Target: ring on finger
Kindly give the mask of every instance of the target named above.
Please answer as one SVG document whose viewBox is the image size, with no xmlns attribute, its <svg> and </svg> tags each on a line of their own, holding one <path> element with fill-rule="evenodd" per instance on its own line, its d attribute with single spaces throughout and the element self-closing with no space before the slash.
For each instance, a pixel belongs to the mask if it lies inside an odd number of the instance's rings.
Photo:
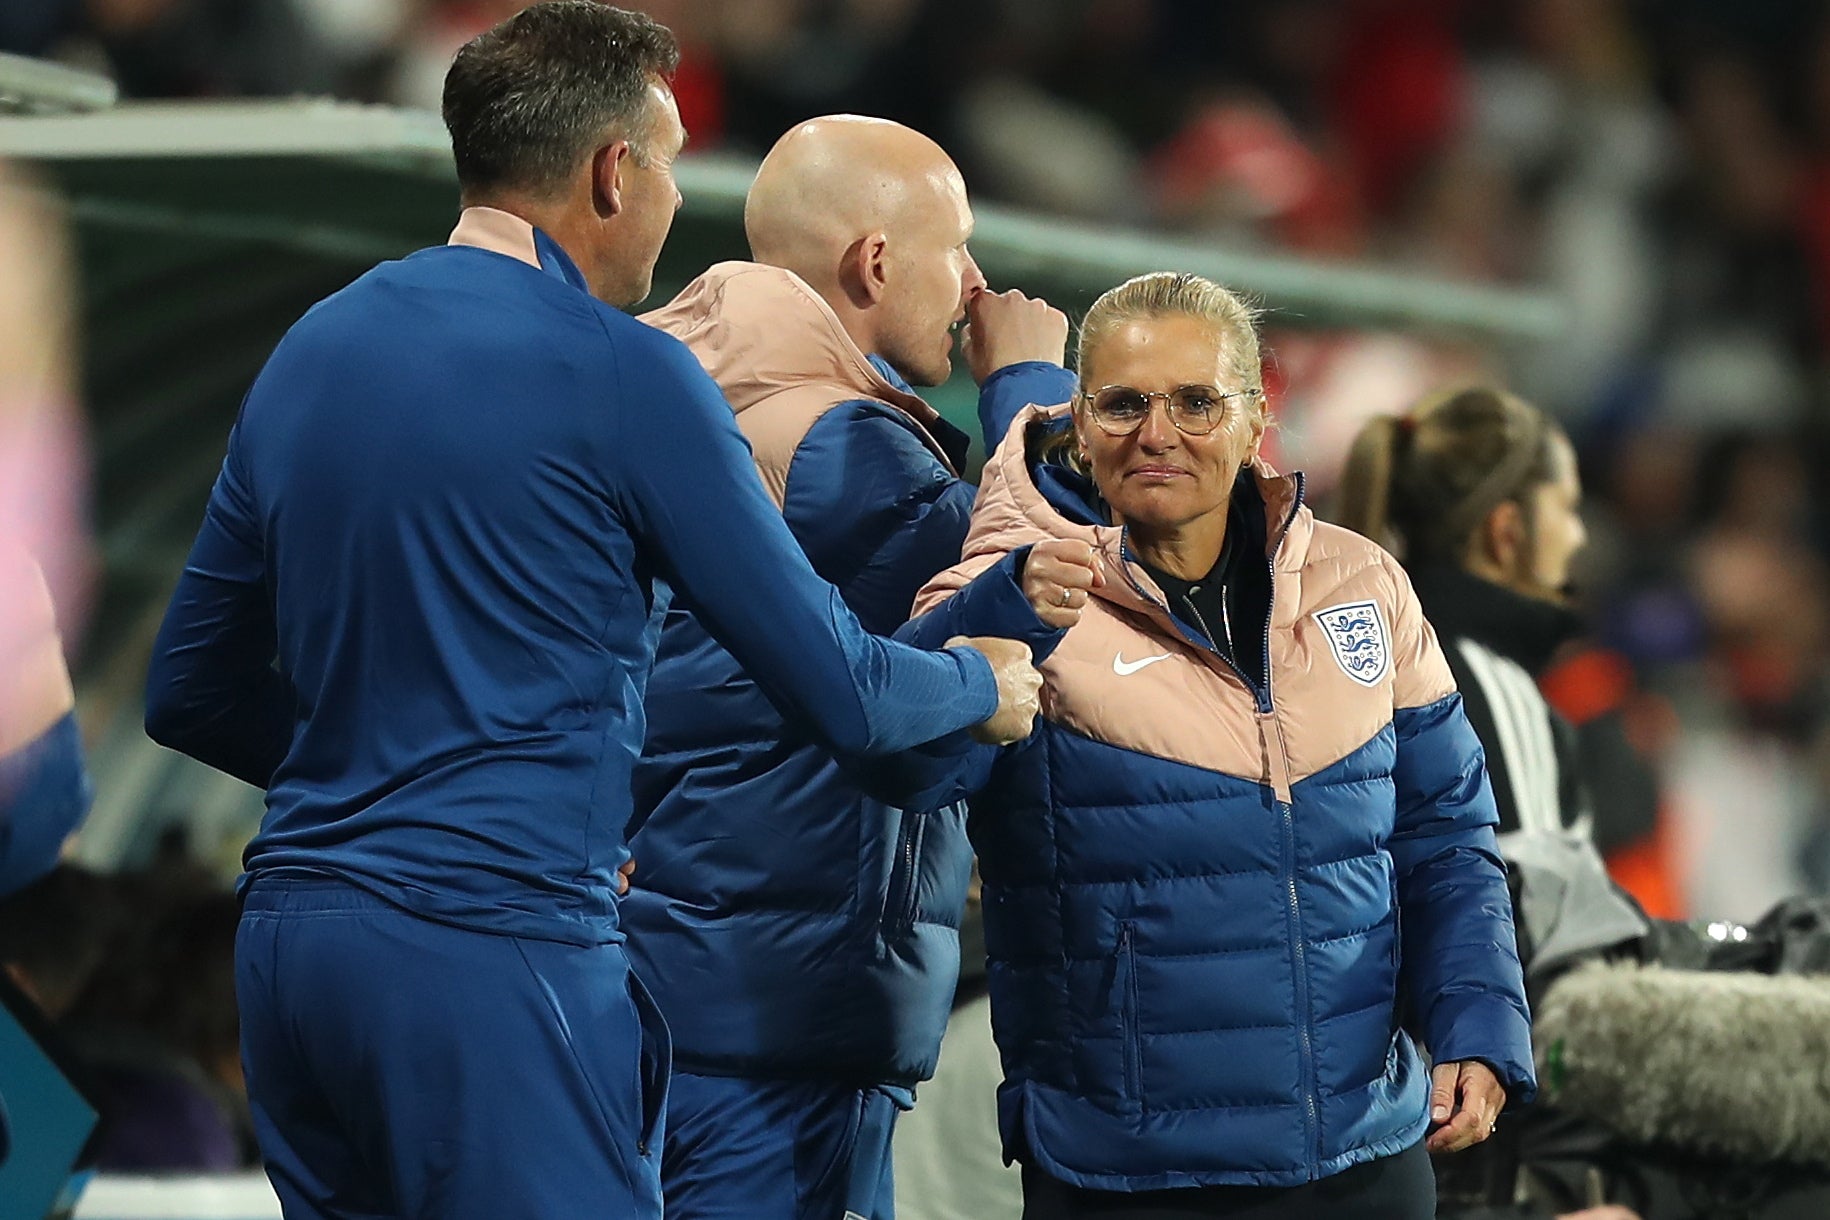
<svg viewBox="0 0 1830 1220">
<path fill-rule="evenodd" d="M 1063 588 L 1057 603 L 1062 607 L 1065 608 L 1072 606 L 1073 594 L 1073 589 Z"/>
</svg>

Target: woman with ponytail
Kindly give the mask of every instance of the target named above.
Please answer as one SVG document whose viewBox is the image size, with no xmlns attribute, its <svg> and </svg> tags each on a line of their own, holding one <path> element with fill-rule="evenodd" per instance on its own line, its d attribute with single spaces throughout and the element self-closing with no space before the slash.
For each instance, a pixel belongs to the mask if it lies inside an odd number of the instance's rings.
<svg viewBox="0 0 1830 1220">
<path fill-rule="evenodd" d="M 1536 679 L 1582 626 L 1566 598 L 1572 562 L 1587 538 L 1578 512 L 1581 492 L 1573 448 L 1562 430 L 1535 407 L 1504 391 L 1478 386 L 1437 393 L 1401 415 L 1373 417 L 1356 436 L 1336 494 L 1334 521 L 1383 544 L 1401 559 L 1442 645 L 1469 717 L 1483 744 L 1500 816 L 1500 842 L 1518 898 L 1519 947 L 1535 1008 L 1552 981 L 1581 960 L 1647 944 L 1655 929 L 1638 906 L 1611 882 L 1594 842 L 1594 804 L 1584 780 L 1578 732 L 1540 694 Z M 1519 1163 L 1535 1155 L 1536 1131 L 1571 1121 L 1540 1109 L 1511 1125 L 1476 1158 L 1440 1168 L 1445 1215 L 1467 1220 L 1499 1213 L 1462 1210 L 1476 1202 L 1506 1205 L 1507 1217 L 1553 1214 L 1510 1210 Z M 1618 773 L 1638 769 L 1649 792 L 1650 776 L 1617 728 L 1590 722 L 1591 749 L 1607 749 Z M 1564 1213 L 1565 1220 L 1592 1220 L 1632 1213 L 1611 1208 Z M 1611 813 L 1627 813 L 1627 802 L 1615 800 Z M 1655 800 L 1648 800 L 1640 816 L 1649 821 Z"/>
<path fill-rule="evenodd" d="M 1616 719 L 1591 721 L 1580 734 L 1548 705 L 1536 685 L 1560 649 L 1579 635 L 1582 623 L 1567 601 L 1571 564 L 1587 539 L 1579 512 L 1581 491 L 1573 449 L 1564 433 L 1539 410 L 1503 390 L 1472 386 L 1434 395 L 1400 416 L 1376 416 L 1362 428 L 1350 452 L 1336 498 L 1335 521 L 1382 544 L 1400 557 L 1443 646 L 1487 755 L 1503 832 L 1572 833 L 1593 842 L 1595 812 L 1583 781 L 1585 760 L 1605 756 L 1630 782 L 1610 788 L 1604 841 L 1627 841 L 1650 830 L 1656 799 L 1649 772 L 1632 754 Z"/>
</svg>

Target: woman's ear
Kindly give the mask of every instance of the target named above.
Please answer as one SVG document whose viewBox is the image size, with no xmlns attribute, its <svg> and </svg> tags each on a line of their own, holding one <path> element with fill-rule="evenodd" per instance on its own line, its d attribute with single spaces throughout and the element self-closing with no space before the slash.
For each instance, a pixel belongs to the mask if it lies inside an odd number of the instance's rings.
<svg viewBox="0 0 1830 1220">
<path fill-rule="evenodd" d="M 1243 465 L 1250 467 L 1259 457 L 1267 426 L 1266 419 L 1262 410 L 1251 415 L 1248 419 L 1248 426 L 1250 430 L 1250 439 L 1242 461 Z"/>
<path fill-rule="evenodd" d="M 1527 539 L 1525 515 L 1520 503 L 1507 499 L 1490 511 L 1481 526 L 1474 541 L 1482 557 L 1502 572 L 1510 575 L 1516 573 L 1525 556 Z"/>
</svg>

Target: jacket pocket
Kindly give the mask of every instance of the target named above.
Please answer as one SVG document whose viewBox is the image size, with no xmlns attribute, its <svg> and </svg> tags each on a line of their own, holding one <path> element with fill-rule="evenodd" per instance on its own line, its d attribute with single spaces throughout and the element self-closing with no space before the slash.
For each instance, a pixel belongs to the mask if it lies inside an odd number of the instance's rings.
<svg viewBox="0 0 1830 1220">
<path fill-rule="evenodd" d="M 1391 932 L 1392 944 L 1390 957 L 1395 980 L 1401 972 L 1403 947 L 1402 940 L 1402 912 L 1399 900 L 1399 892 L 1394 863 L 1388 855 L 1383 858 L 1383 865 L 1386 873 L 1391 914 Z"/>
<path fill-rule="evenodd" d="M 658 1159 L 672 1071 L 672 1053 L 671 1034 L 660 1010 L 640 978 L 631 969 L 627 976 L 628 989 L 641 1034 L 638 1074 L 641 1114 L 641 1122 L 637 1145 L 638 1155 L 645 1157 L 654 1154 Z"/>
<path fill-rule="evenodd" d="M 912 926 L 916 918 L 920 894 L 920 872 L 923 844 L 929 817 L 920 813 L 906 810 L 901 812 L 900 826 L 885 899 L 882 926 L 887 931 L 902 931 Z"/>
<path fill-rule="evenodd" d="M 1119 933 L 1117 973 L 1124 1097 L 1143 1108 L 1142 1066 L 1135 924 L 1128 921 L 1119 924 Z"/>
</svg>

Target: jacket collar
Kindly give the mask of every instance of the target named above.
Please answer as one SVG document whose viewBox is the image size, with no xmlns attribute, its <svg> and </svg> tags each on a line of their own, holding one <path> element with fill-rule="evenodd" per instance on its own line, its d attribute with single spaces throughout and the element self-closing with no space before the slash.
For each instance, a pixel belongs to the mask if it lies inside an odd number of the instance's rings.
<svg viewBox="0 0 1830 1220">
<path fill-rule="evenodd" d="M 979 499 L 964 555 L 1007 552 L 1048 538 L 1077 538 L 1091 544 L 1104 556 L 1108 573 L 1124 572 L 1130 579 L 1108 579 L 1095 595 L 1124 608 L 1161 616 L 1162 593 L 1141 566 L 1130 560 L 1124 548 L 1124 532 L 1083 499 L 1085 480 L 1058 477 L 1052 467 L 1032 468 L 1028 451 L 1032 432 L 1063 427 L 1071 408 L 1033 406 L 1020 413 L 985 468 Z M 1265 548 L 1279 572 L 1300 570 L 1306 560 L 1314 526 L 1313 515 L 1303 503 L 1303 475 L 1281 475 L 1260 459 L 1251 469 L 1265 512 Z"/>
<path fill-rule="evenodd" d="M 1467 638 L 1516 663 L 1535 676 L 1547 667 L 1556 649 L 1582 632 L 1582 618 L 1569 608 L 1519 594 L 1449 564 L 1424 564 L 1409 573 L 1424 613 L 1441 636 Z"/>
<path fill-rule="evenodd" d="M 489 207 L 473 206 L 463 210 L 446 244 L 483 249 L 523 262 L 588 293 L 589 289 L 581 272 L 557 242 L 522 218 L 506 211 Z"/>
<path fill-rule="evenodd" d="M 666 305 L 640 318 L 686 343 L 721 388 L 734 411 L 740 413 L 786 390 L 812 385 L 829 386 L 845 398 L 881 401 L 907 414 L 932 435 L 942 432 L 940 415 L 881 364 L 858 349 L 830 307 L 807 283 L 788 270 L 751 262 L 731 261 L 713 265 Z"/>
</svg>

